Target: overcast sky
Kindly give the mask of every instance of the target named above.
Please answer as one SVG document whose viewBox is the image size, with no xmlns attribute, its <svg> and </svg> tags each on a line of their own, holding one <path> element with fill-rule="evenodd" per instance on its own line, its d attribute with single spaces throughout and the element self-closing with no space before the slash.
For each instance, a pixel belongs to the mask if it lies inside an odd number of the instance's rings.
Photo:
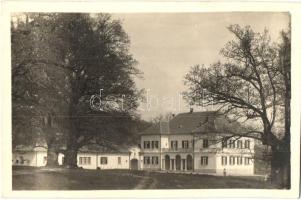
<svg viewBox="0 0 301 200">
<path fill-rule="evenodd" d="M 249 25 L 257 32 L 262 32 L 265 27 L 269 30 L 273 40 L 279 40 L 279 32 L 283 29 L 287 29 L 289 22 L 289 15 L 286 13 L 176 13 L 160 13 L 138 14 L 114 14 L 113 17 L 121 19 L 125 30 L 129 35 L 131 42 L 131 52 L 139 63 L 137 67 L 143 72 L 144 79 L 137 79 L 137 85 L 139 89 L 144 88 L 148 90 L 148 104 L 141 104 L 140 111 L 142 118 L 147 119 L 169 112 L 176 113 L 188 111 L 188 107 L 185 107 L 183 100 L 179 98 L 179 94 L 185 90 L 183 79 L 184 75 L 188 72 L 190 67 L 196 64 L 201 64 L 208 65 L 217 61 L 221 58 L 219 54 L 220 49 L 234 36 L 225 28 L 232 24 L 238 24 L 242 26 Z"/>
</svg>

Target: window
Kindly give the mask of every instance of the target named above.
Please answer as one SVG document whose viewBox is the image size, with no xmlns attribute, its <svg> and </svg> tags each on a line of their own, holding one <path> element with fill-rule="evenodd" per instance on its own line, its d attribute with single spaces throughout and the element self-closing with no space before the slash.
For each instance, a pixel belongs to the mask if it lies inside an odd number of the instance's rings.
<svg viewBox="0 0 301 200">
<path fill-rule="evenodd" d="M 178 147 L 178 141 L 171 141 L 171 148 L 173 149 L 177 149 Z"/>
<path fill-rule="evenodd" d="M 203 142 L 203 148 L 208 148 L 209 145 L 208 140 L 209 139 L 204 139 Z"/>
<path fill-rule="evenodd" d="M 43 159 L 43 163 L 46 163 L 47 161 L 47 156 L 44 156 Z"/>
<path fill-rule="evenodd" d="M 150 141 L 144 141 L 144 149 L 150 149 Z"/>
<path fill-rule="evenodd" d="M 151 148 L 154 149 L 158 149 L 159 148 L 158 141 L 151 141 Z"/>
<path fill-rule="evenodd" d="M 242 142 L 243 141 L 239 140 L 237 142 L 237 148 L 242 149 L 243 147 L 242 148 L 243 144 L 242 146 Z"/>
<path fill-rule="evenodd" d="M 157 156 L 153 156 L 151 162 L 151 164 L 157 165 L 158 163 L 158 157 Z"/>
<path fill-rule="evenodd" d="M 183 142 L 182 140 L 182 148 L 184 149 L 188 149 L 189 147 L 189 145 L 188 140 L 184 140 Z"/>
<path fill-rule="evenodd" d="M 245 140 L 245 148 L 251 149 L 250 148 L 250 140 Z"/>
<path fill-rule="evenodd" d="M 204 165 L 208 165 L 208 157 L 206 156 L 202 156 L 201 159 L 201 165 L 204 166 Z"/>
<path fill-rule="evenodd" d="M 251 158 L 247 157 L 245 157 L 245 165 L 249 165 L 250 163 Z"/>
<path fill-rule="evenodd" d="M 225 156 L 223 156 L 221 157 L 222 161 L 222 165 L 227 165 L 227 157 Z"/>
<path fill-rule="evenodd" d="M 121 157 L 118 157 L 118 163 L 120 166 L 121 162 Z"/>
<path fill-rule="evenodd" d="M 91 157 L 79 157 L 79 164 L 82 165 L 90 165 L 91 163 Z"/>
<path fill-rule="evenodd" d="M 229 140 L 229 148 L 235 148 L 235 140 Z"/>
<path fill-rule="evenodd" d="M 150 157 L 146 156 L 144 158 L 144 164 L 150 164 Z"/>
<path fill-rule="evenodd" d="M 242 165 L 242 157 L 237 157 L 237 165 Z"/>
<path fill-rule="evenodd" d="M 24 160 L 23 156 L 20 156 L 20 164 L 24 164 Z"/>
<path fill-rule="evenodd" d="M 230 158 L 230 165 L 235 165 L 235 158 L 236 157 L 230 156 L 229 160 Z"/>
<path fill-rule="evenodd" d="M 100 157 L 100 164 L 106 165 L 107 163 L 108 165 L 108 161 L 107 157 Z"/>
<path fill-rule="evenodd" d="M 155 147 L 155 141 L 151 141 L 151 148 L 154 149 Z"/>
<path fill-rule="evenodd" d="M 227 148 L 227 143 L 228 141 L 227 140 L 223 140 L 222 143 L 222 148 Z"/>
</svg>

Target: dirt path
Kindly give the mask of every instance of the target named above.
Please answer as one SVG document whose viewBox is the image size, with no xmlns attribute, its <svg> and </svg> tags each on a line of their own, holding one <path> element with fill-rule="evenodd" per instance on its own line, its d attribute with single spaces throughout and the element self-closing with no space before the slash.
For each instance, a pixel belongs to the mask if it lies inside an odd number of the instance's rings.
<svg viewBox="0 0 301 200">
<path fill-rule="evenodd" d="M 150 173 L 148 172 L 142 176 L 138 176 L 137 174 L 137 177 L 141 178 L 140 182 L 137 184 L 135 188 L 132 189 L 154 189 L 156 184 L 156 180 L 150 177 L 149 175 Z"/>
</svg>

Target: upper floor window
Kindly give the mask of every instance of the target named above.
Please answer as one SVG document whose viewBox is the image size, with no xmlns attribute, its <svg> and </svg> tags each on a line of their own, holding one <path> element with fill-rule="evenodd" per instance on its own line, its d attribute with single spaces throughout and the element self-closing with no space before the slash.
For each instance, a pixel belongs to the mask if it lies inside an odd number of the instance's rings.
<svg viewBox="0 0 301 200">
<path fill-rule="evenodd" d="M 209 144 L 209 143 L 208 139 L 203 139 L 203 148 L 208 148 Z"/>
<path fill-rule="evenodd" d="M 201 165 L 204 165 L 202 166 L 207 165 L 208 165 L 208 157 L 206 156 L 202 156 L 201 159 Z"/>
<path fill-rule="evenodd" d="M 182 140 L 182 148 L 187 149 L 189 148 L 189 144 L 188 140 L 184 140 L 183 142 Z"/>
<path fill-rule="evenodd" d="M 235 148 L 235 140 L 229 140 L 229 148 Z"/>
<path fill-rule="evenodd" d="M 242 147 L 243 149 L 243 145 L 241 140 L 237 140 L 237 148 L 241 149 Z"/>
<path fill-rule="evenodd" d="M 151 141 L 151 145 L 152 149 L 158 149 L 159 147 L 159 142 L 157 141 Z"/>
<path fill-rule="evenodd" d="M 120 166 L 121 162 L 121 157 L 118 157 L 118 163 Z"/>
<path fill-rule="evenodd" d="M 177 149 L 178 147 L 178 141 L 171 141 L 171 148 L 173 149 Z"/>
<path fill-rule="evenodd" d="M 107 163 L 108 165 L 108 161 L 107 157 L 101 157 L 100 160 L 100 164 L 106 165 Z"/>
<path fill-rule="evenodd" d="M 227 157 L 226 156 L 222 156 L 221 159 L 222 159 L 221 162 L 222 160 L 222 165 L 227 165 Z"/>
<path fill-rule="evenodd" d="M 251 149 L 250 148 L 250 140 L 245 140 L 245 148 Z"/>
<path fill-rule="evenodd" d="M 230 155 L 229 161 L 230 165 L 235 165 L 235 157 L 231 156 Z"/>
<path fill-rule="evenodd" d="M 228 141 L 226 140 L 222 140 L 222 148 L 227 148 L 227 145 Z"/>
<path fill-rule="evenodd" d="M 150 149 L 150 141 L 144 141 L 144 149 Z"/>
</svg>

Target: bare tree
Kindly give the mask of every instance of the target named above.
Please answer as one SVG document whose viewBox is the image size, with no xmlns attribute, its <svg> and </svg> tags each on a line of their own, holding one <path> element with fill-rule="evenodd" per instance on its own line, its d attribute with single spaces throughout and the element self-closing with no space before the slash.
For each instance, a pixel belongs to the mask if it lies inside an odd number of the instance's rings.
<svg viewBox="0 0 301 200">
<path fill-rule="evenodd" d="M 289 175 L 290 167 L 290 133 L 289 129 L 290 95 L 290 33 L 282 33 L 283 40 L 282 44 L 273 44 L 267 30 L 262 33 L 256 33 L 248 26 L 243 28 L 238 25 L 231 25 L 228 29 L 234 35 L 234 39 L 228 42 L 221 51 L 224 58 L 224 62 L 218 62 L 208 67 L 196 65 L 191 70 L 185 77 L 185 84 L 189 86 L 189 91 L 185 93 L 186 98 L 192 102 L 196 102 L 205 99 L 205 105 L 209 105 L 213 104 L 219 106 L 219 112 L 228 116 L 231 121 L 243 124 L 245 128 L 237 130 L 231 128 L 231 133 L 236 136 L 251 137 L 261 141 L 262 143 L 271 147 L 272 151 L 271 165 L 273 182 L 274 181 L 283 187 L 290 188 L 290 182 Z"/>
</svg>

